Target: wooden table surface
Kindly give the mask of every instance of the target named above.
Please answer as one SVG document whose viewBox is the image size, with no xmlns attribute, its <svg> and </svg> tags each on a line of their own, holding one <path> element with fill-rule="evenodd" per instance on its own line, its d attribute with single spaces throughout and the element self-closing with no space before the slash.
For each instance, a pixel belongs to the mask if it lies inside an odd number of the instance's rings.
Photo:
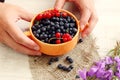
<svg viewBox="0 0 120 80">
<path fill-rule="evenodd" d="M 99 21 L 91 34 L 96 38 L 96 44 L 99 48 L 98 51 L 101 57 L 105 56 L 108 51 L 115 46 L 116 42 L 116 41 L 120 41 L 120 4 L 120 0 L 95 0 L 95 4 L 99 19 Z M 28 56 L 20 54 L 21 53 L 16 52 L 10 48 L 4 45 L 0 44 L 0 80 L 32 80 L 32 76 L 29 67 Z M 31 12 L 36 13 L 42 10 L 53 7 L 55 0 L 6 0 L 6 2 L 19 5 L 20 6 L 30 11 Z M 22 27 L 22 29 L 27 26 L 29 26 L 29 23 L 23 21 L 19 21 L 21 22 L 18 22 L 18 25 Z"/>
</svg>

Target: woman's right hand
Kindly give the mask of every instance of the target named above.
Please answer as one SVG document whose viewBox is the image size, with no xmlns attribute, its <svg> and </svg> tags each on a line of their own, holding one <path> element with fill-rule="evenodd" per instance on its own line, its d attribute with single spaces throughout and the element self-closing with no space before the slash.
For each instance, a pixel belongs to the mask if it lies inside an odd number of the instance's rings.
<svg viewBox="0 0 120 80">
<path fill-rule="evenodd" d="M 32 17 L 34 16 L 23 9 L 17 6 L 5 3 L 0 3 L 0 42 L 5 44 L 9 46 L 15 50 L 28 55 L 41 55 L 40 50 L 39 52 L 39 47 L 35 42 L 28 38 L 16 24 L 17 21 L 21 19 L 27 21 L 31 21 Z"/>
</svg>

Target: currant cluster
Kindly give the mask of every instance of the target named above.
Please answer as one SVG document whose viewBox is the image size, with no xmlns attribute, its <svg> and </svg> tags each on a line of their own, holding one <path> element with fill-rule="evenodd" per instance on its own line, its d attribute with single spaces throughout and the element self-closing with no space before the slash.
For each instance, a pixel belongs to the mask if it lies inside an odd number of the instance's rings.
<svg viewBox="0 0 120 80">
<path fill-rule="evenodd" d="M 65 12 L 62 12 L 56 9 L 52 9 L 54 10 L 50 10 L 43 12 L 45 13 L 42 13 L 37 16 L 36 17 L 32 27 L 32 31 L 34 36 L 41 41 L 45 42 L 46 43 L 54 44 L 58 44 L 66 42 L 72 40 L 72 39 L 75 35 L 77 32 L 76 22 L 75 19 Z"/>
</svg>

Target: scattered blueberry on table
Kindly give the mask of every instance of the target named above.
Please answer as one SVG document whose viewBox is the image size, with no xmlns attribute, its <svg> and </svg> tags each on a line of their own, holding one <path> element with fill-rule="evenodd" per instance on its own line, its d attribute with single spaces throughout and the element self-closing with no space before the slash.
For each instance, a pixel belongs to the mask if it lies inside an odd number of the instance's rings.
<svg viewBox="0 0 120 80">
<path fill-rule="evenodd" d="M 73 65 L 72 66 L 73 60 L 73 59 L 68 56 L 64 59 L 67 60 L 69 60 L 67 61 L 72 60 L 72 62 L 71 64 L 71 62 L 69 62 L 70 64 L 71 65 L 67 66 L 60 64 L 57 65 L 57 68 L 61 70 L 69 72 L 74 68 Z M 49 59 L 48 64 L 49 65 L 50 65 L 54 62 L 58 62 L 59 60 L 59 58 L 57 57 L 53 57 Z"/>
</svg>

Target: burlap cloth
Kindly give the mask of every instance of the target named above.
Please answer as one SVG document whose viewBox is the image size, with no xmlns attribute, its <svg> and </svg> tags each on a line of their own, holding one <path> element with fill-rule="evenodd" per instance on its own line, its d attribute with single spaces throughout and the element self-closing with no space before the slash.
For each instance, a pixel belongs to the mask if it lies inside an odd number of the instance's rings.
<svg viewBox="0 0 120 80">
<path fill-rule="evenodd" d="M 95 44 L 95 39 L 94 39 L 90 36 L 88 37 L 85 39 L 84 39 L 82 43 L 77 44 L 75 48 L 71 51 L 65 55 L 63 56 L 58 57 L 60 58 L 58 62 L 55 62 L 51 65 L 49 65 L 47 64 L 49 60 L 52 57 L 44 55 L 43 55 L 39 57 L 37 57 L 29 56 L 29 60 L 31 72 L 33 77 L 33 80 L 76 80 L 75 77 L 77 73 L 78 70 L 81 69 L 85 68 L 89 68 L 91 64 L 95 61 L 99 59 L 99 56 L 97 52 L 97 48 Z M 70 65 L 65 62 L 65 58 L 66 56 L 70 56 L 74 61 L 73 66 L 74 64 L 74 68 L 71 72 L 67 72 L 57 69 L 57 65 L 60 64 L 62 64 L 67 66 Z"/>
</svg>

